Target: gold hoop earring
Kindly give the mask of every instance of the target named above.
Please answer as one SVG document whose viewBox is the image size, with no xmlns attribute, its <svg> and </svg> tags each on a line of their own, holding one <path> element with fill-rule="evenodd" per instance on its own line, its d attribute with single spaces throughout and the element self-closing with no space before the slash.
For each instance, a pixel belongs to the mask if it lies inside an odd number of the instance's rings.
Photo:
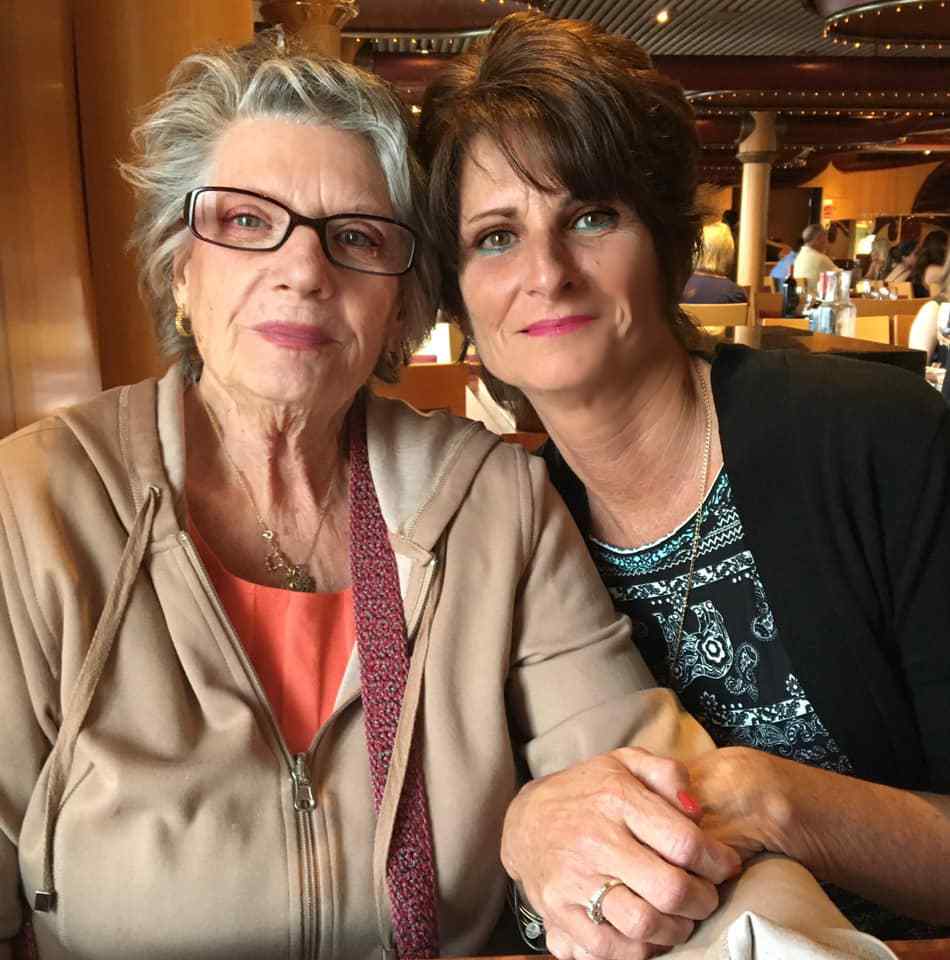
<svg viewBox="0 0 950 960">
<path fill-rule="evenodd" d="M 182 338 L 193 338 L 193 332 L 190 320 L 187 318 L 184 305 L 178 303 L 174 322 L 176 331 Z"/>
</svg>

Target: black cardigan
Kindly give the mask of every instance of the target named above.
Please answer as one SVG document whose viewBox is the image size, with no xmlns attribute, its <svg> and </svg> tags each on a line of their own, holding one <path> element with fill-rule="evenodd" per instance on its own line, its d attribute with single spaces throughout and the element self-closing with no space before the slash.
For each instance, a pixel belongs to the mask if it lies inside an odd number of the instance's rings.
<svg viewBox="0 0 950 960">
<path fill-rule="evenodd" d="M 712 384 L 725 464 L 749 546 L 753 553 L 785 648 L 818 715 L 852 762 L 856 776 L 899 787 L 950 793 L 950 410 L 922 379 L 883 364 L 782 351 L 757 351 L 730 345 L 719 347 L 713 359 Z M 550 442 L 543 451 L 552 479 L 585 534 L 590 523 L 586 492 Z"/>
</svg>

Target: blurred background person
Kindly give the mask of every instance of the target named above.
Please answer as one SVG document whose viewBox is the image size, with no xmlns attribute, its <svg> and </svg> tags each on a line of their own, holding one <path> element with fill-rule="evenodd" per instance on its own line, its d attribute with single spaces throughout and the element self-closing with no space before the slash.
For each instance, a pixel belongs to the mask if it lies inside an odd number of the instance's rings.
<svg viewBox="0 0 950 960">
<path fill-rule="evenodd" d="M 864 274 L 863 279 L 872 280 L 883 280 L 886 272 L 889 259 L 891 245 L 882 228 L 875 237 L 872 243 L 867 269 Z"/>
<path fill-rule="evenodd" d="M 803 231 L 801 237 L 802 244 L 795 258 L 793 266 L 793 277 L 806 283 L 809 290 L 813 292 L 817 289 L 818 278 L 821 272 L 837 270 L 836 264 L 826 255 L 829 246 L 828 233 L 820 224 L 810 224 Z"/>
<path fill-rule="evenodd" d="M 891 247 L 889 265 L 887 272 L 884 278 L 886 284 L 909 281 L 916 261 L 917 241 L 908 239 L 901 242 Z"/>
<path fill-rule="evenodd" d="M 933 230 L 925 237 L 917 251 L 910 277 L 913 287 L 913 295 L 918 298 L 931 296 L 931 286 L 940 288 L 948 245 L 948 234 L 942 230 Z M 940 292 L 938 288 L 936 295 Z"/>
<path fill-rule="evenodd" d="M 681 302 L 703 304 L 748 302 L 745 291 L 729 278 L 735 267 L 735 247 L 732 234 L 725 222 L 718 222 L 703 226 L 701 250 L 695 270 L 685 285 Z"/>
</svg>

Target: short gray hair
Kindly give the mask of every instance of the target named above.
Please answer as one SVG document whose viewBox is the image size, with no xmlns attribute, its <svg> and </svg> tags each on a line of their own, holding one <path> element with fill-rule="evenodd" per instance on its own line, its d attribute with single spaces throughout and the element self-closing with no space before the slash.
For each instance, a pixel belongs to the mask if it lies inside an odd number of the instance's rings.
<svg viewBox="0 0 950 960">
<path fill-rule="evenodd" d="M 137 159 L 119 166 L 123 175 L 137 191 L 138 206 L 130 244 L 138 251 L 140 290 L 153 318 L 162 353 L 180 359 L 190 380 L 199 377 L 201 366 L 191 339 L 180 336 L 175 329 L 174 266 L 176 255 L 192 238 L 182 218 L 184 197 L 190 190 L 206 185 L 214 150 L 222 135 L 237 120 L 265 118 L 332 127 L 361 135 L 373 149 L 383 171 L 396 218 L 414 230 L 419 238 L 414 269 L 401 278 L 400 341 L 397 349 L 383 352 L 373 373 L 391 383 L 433 326 L 437 268 L 422 233 L 419 203 L 423 193 L 423 175 L 410 145 L 409 113 L 387 82 L 349 64 L 311 52 L 293 51 L 264 38 L 244 48 L 199 53 L 186 58 L 171 72 L 166 93 L 154 102 L 132 136 Z"/>
<path fill-rule="evenodd" d="M 814 223 L 805 227 L 801 235 L 803 244 L 809 244 L 816 239 L 822 234 L 827 233 L 822 224 Z"/>
</svg>

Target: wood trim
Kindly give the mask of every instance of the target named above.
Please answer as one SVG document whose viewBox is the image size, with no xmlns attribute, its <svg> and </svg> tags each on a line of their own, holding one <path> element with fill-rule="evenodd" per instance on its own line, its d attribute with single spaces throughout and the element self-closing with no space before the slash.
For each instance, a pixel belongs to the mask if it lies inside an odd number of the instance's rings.
<svg viewBox="0 0 950 960">
<path fill-rule="evenodd" d="M 144 106 L 163 91 L 168 73 L 184 56 L 201 48 L 249 43 L 253 36 L 252 5 L 249 0 L 82 0 L 75 19 L 76 59 L 93 282 L 100 321 L 100 356 L 104 386 L 110 387 L 160 373 L 167 364 L 159 355 L 150 317 L 138 296 L 135 256 L 126 249 L 134 215 L 134 199 L 115 166 L 117 160 L 129 157 L 129 134 Z"/>
<path fill-rule="evenodd" d="M 0 203 L 7 228 L 0 237 L 0 429 L 4 434 L 44 416 L 56 408 L 89 397 L 101 388 L 95 345 L 95 323 L 81 186 L 73 60 L 71 10 L 70 0 L 45 0 L 37 4 L 7 4 L 0 33 L 0 124 L 5 134 L 0 160 Z"/>
</svg>

